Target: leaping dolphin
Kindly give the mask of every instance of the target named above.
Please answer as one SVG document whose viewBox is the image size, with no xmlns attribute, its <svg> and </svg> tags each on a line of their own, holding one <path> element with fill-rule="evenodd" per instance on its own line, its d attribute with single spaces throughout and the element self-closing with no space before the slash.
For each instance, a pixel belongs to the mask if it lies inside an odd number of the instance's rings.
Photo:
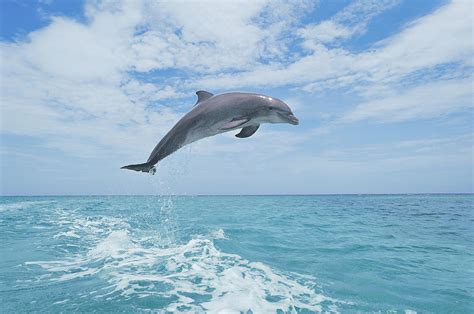
<svg viewBox="0 0 474 314">
<path fill-rule="evenodd" d="M 155 173 L 154 164 L 186 145 L 201 139 L 237 129 L 242 129 L 235 137 L 246 138 L 254 134 L 262 123 L 288 123 L 296 125 L 300 122 L 294 115 L 288 105 L 279 99 L 260 94 L 235 92 L 216 95 L 202 90 L 196 92 L 198 99 L 193 109 L 180 119 L 156 146 L 150 155 L 146 163 L 129 165 L 121 168 L 137 171 Z"/>
</svg>

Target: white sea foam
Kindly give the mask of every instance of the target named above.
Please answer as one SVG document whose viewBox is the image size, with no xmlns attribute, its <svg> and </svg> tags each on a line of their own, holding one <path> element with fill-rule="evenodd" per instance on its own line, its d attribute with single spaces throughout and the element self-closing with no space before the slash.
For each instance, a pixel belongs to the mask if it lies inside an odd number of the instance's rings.
<svg viewBox="0 0 474 314">
<path fill-rule="evenodd" d="M 80 236 L 76 234 L 73 230 L 72 230 L 65 232 L 61 232 L 55 235 L 54 238 L 69 237 L 76 238 L 80 238 Z"/>
<path fill-rule="evenodd" d="M 0 204 L 0 212 L 14 210 L 19 210 L 33 206 L 37 205 L 54 203 L 52 202 L 54 201 L 19 201 L 21 202 L 10 203 Z"/>
<path fill-rule="evenodd" d="M 223 229 L 219 229 L 211 233 L 211 238 L 214 239 L 228 239 Z"/>
<path fill-rule="evenodd" d="M 119 257 L 128 251 L 128 250 L 134 246 L 131 242 L 127 231 L 114 231 L 109 234 L 105 240 L 97 244 L 97 246 L 88 252 L 89 256 L 97 258 L 104 257 Z"/>
<path fill-rule="evenodd" d="M 100 278 L 104 283 L 81 297 L 107 300 L 122 299 L 137 299 L 150 298 L 163 300 L 158 308 L 149 310 L 182 311 L 220 313 L 234 313 L 251 311 L 255 313 L 283 311 L 288 312 L 296 312 L 298 308 L 316 312 L 324 310 L 335 311 L 340 302 L 316 292 L 315 278 L 291 273 L 282 273 L 260 262 L 251 262 L 238 255 L 222 252 L 215 245 L 214 240 L 223 240 L 228 239 L 223 229 L 218 229 L 207 235 L 197 235 L 184 244 L 169 244 L 169 239 L 157 237 L 156 241 L 150 241 L 150 234 L 135 234 L 127 222 L 119 218 L 101 216 L 95 217 L 85 217 L 73 210 L 56 209 L 56 216 L 51 218 L 61 228 L 54 238 L 75 242 L 80 241 L 82 246 L 87 245 L 87 250 L 77 250 L 63 260 L 26 262 L 27 267 L 39 266 L 48 272 L 35 279 L 40 282 L 49 281 L 61 282 L 87 278 Z"/>
<path fill-rule="evenodd" d="M 337 301 L 316 293 L 314 289 L 314 281 L 294 274 L 282 274 L 259 262 L 251 262 L 235 254 L 224 253 L 217 249 L 211 239 L 201 238 L 192 239 L 188 243 L 164 248 L 154 247 L 145 249 L 137 239 L 133 239 L 127 230 L 113 231 L 84 255 L 79 255 L 70 260 L 46 262 L 31 262 L 27 265 L 35 264 L 49 271 L 53 276 L 47 280 L 59 281 L 72 280 L 88 276 L 96 275 L 107 281 L 107 286 L 92 293 L 95 298 L 133 298 L 156 297 L 171 298 L 165 309 L 169 311 L 201 311 L 230 313 L 251 310 L 255 313 L 274 312 L 279 310 L 295 312 L 297 307 L 313 311 L 322 311 L 321 302 L 336 305 Z M 220 229 L 210 237 L 224 239 L 226 234 Z"/>
</svg>

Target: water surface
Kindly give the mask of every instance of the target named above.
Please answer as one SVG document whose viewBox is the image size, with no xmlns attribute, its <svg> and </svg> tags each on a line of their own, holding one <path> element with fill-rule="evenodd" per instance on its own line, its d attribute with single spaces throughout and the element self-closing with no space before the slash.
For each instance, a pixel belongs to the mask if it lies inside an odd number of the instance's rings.
<svg viewBox="0 0 474 314">
<path fill-rule="evenodd" d="M 330 196 L 174 196 L 0 197 L 0 311 L 5 312 L 70 312 L 142 312 L 152 310 L 214 312 L 284 312 L 355 311 L 467 313 L 474 312 L 473 195 L 334 195 Z"/>
</svg>

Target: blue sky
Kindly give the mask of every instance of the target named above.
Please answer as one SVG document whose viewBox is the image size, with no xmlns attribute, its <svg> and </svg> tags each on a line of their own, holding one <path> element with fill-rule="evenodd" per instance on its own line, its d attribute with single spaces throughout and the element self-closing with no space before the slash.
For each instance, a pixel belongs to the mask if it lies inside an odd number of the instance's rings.
<svg viewBox="0 0 474 314">
<path fill-rule="evenodd" d="M 473 5 L 471 1 L 356 1 L 203 1 L 130 1 L 2 0 L 1 5 L 1 191 L 2 195 L 83 194 L 252 194 L 473 192 Z M 194 143 L 159 163 L 157 175 L 153 176 L 118 169 L 124 164 L 144 162 L 156 143 L 195 102 L 194 92 L 201 89 L 216 93 L 232 91 L 253 91 L 277 97 L 287 102 L 301 121 L 300 125 L 265 125 L 251 138 L 239 139 L 228 133 Z"/>
</svg>

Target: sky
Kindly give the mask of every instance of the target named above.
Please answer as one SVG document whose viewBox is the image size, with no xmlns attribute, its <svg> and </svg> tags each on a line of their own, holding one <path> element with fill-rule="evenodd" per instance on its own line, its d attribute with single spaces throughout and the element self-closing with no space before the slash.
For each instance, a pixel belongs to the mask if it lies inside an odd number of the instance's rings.
<svg viewBox="0 0 474 314">
<path fill-rule="evenodd" d="M 404 0 L 238 1 L 134 1 L 2 0 L 0 38 L 1 107 L 0 150 L 1 195 L 180 194 L 334 194 L 357 193 L 473 193 L 473 41 L 473 2 L 469 0 L 445 1 Z M 300 120 L 300 125 L 265 124 L 250 138 L 238 139 L 230 132 L 196 142 L 161 161 L 155 176 L 119 169 L 123 165 L 145 162 L 157 142 L 196 103 L 196 90 L 206 90 L 215 94 L 234 91 L 258 92 L 285 100 Z"/>
</svg>

